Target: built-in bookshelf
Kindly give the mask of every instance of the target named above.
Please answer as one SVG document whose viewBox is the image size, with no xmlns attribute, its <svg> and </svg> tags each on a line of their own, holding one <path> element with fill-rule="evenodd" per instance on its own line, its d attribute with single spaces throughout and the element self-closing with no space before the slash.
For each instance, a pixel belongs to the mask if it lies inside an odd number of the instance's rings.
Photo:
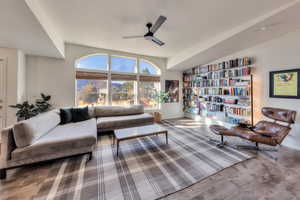
<svg viewBox="0 0 300 200">
<path fill-rule="evenodd" d="M 247 57 L 244 57 L 215 64 L 203 66 L 197 66 L 183 73 L 183 104 L 184 104 L 183 108 L 187 116 L 193 116 L 210 117 L 232 125 L 240 123 L 253 124 L 253 99 L 252 94 L 253 88 L 252 75 L 251 73 L 254 66 L 251 58 Z"/>
</svg>

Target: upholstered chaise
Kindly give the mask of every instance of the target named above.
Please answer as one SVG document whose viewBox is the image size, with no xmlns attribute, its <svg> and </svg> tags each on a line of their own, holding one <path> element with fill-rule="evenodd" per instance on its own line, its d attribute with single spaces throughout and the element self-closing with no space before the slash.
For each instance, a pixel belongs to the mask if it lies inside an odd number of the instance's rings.
<svg viewBox="0 0 300 200">
<path fill-rule="evenodd" d="M 28 164 L 80 154 L 87 153 L 91 154 L 97 142 L 97 136 L 96 119 L 92 119 L 80 122 L 63 125 L 59 125 L 60 121 L 60 117 L 58 111 L 51 111 L 18 123 L 1 131 L 2 137 L 0 168 L 0 174 L 2 179 L 6 177 L 6 170 L 12 168 Z"/>
</svg>

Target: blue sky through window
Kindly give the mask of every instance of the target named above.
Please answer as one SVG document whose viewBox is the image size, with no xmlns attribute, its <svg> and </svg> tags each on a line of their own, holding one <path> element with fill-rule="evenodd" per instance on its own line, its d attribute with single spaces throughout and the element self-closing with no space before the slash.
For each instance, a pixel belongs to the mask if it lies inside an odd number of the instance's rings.
<svg viewBox="0 0 300 200">
<path fill-rule="evenodd" d="M 149 74 L 155 75 L 159 74 L 157 69 L 150 63 L 146 61 L 141 60 L 139 64 L 140 66 L 140 73 Z"/>
<path fill-rule="evenodd" d="M 104 70 L 108 70 L 108 56 L 104 55 L 97 55 L 93 56 L 89 56 L 84 58 L 81 58 L 78 62 L 76 66 L 77 68 L 86 69 Z"/>
<path fill-rule="evenodd" d="M 92 55 L 94 56 L 90 56 L 82 58 L 76 63 L 76 67 L 79 68 L 83 69 L 102 70 L 108 70 L 108 58 L 110 58 L 106 55 Z M 135 58 L 131 58 L 112 56 L 111 59 L 112 71 L 117 72 L 137 73 L 136 72 L 136 65 L 137 63 Z M 141 59 L 140 64 L 140 73 L 154 75 L 158 75 L 159 71 L 154 65 L 147 61 Z"/>
<path fill-rule="evenodd" d="M 114 57 L 113 55 L 111 63 L 112 71 L 118 72 L 122 72 L 135 73 L 136 71 L 136 59 L 121 57 Z"/>
</svg>

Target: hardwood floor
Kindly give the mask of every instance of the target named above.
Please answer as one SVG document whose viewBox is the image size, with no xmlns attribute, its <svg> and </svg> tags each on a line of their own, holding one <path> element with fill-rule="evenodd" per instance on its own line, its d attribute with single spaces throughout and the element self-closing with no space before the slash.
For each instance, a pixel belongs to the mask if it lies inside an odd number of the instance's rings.
<svg viewBox="0 0 300 200">
<path fill-rule="evenodd" d="M 214 175 L 183 190 L 179 191 L 162 199 L 195 200 L 256 200 L 264 199 L 269 200 L 273 199 L 280 200 L 300 200 L 300 151 L 292 150 L 282 146 L 277 154 L 277 161 L 269 158 L 264 154 L 253 152 L 258 155 L 254 158 L 246 161 L 224 170 L 219 173 Z M 7 179 L 0 181 L 0 200 L 21 200 L 32 199 L 39 190 L 42 182 L 47 176 L 52 165 L 54 165 L 55 161 L 33 165 L 8 171 Z M 197 123 L 190 120 L 179 120 L 176 121 L 179 125 L 190 124 L 197 127 Z"/>
</svg>

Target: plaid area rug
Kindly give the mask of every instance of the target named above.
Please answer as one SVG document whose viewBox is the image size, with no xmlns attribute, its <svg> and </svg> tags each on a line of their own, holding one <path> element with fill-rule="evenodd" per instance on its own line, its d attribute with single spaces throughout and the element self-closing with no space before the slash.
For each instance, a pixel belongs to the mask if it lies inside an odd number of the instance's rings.
<svg viewBox="0 0 300 200">
<path fill-rule="evenodd" d="M 120 148 L 119 157 L 116 156 L 116 149 L 112 144 L 112 136 L 100 136 L 97 148 L 93 155 L 93 159 L 87 162 L 87 155 L 74 157 L 58 161 L 53 164 L 51 171 L 41 187 L 39 192 L 35 199 L 87 199 L 110 200 L 157 199 L 185 188 L 206 178 L 228 167 L 251 158 L 252 156 L 228 147 L 220 149 L 209 143 L 203 135 L 203 130 L 199 129 L 193 129 L 177 126 L 170 121 L 164 121 L 162 125 L 168 129 L 169 133 L 169 143 L 167 146 L 163 135 L 130 140 L 120 143 Z"/>
</svg>

